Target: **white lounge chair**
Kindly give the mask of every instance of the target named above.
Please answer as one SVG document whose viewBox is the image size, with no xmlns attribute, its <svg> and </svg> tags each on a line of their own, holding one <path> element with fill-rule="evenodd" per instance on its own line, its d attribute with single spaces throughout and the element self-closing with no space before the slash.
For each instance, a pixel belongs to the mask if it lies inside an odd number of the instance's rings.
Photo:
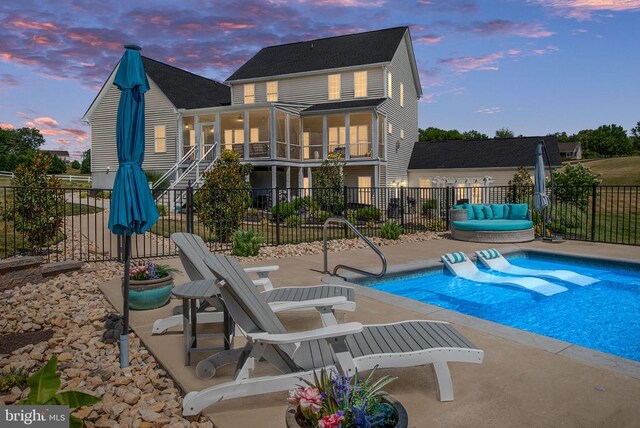
<svg viewBox="0 0 640 428">
<path fill-rule="evenodd" d="M 583 286 L 590 285 L 600 280 L 594 278 L 566 270 L 540 270 L 525 268 L 513 265 L 506 259 L 494 248 L 487 249 L 475 252 L 478 260 L 486 267 L 493 270 L 508 274 L 522 276 L 531 276 L 556 279 L 572 283 L 576 285 Z"/>
<path fill-rule="evenodd" d="M 539 278 L 530 277 L 514 278 L 493 275 L 480 271 L 472 261 L 462 252 L 448 253 L 441 256 L 441 259 L 447 268 L 455 275 L 462 278 L 481 283 L 500 284 L 512 285 L 523 288 L 548 296 L 567 291 L 566 287 L 560 286 Z"/>
<path fill-rule="evenodd" d="M 355 293 L 352 287 L 330 284 L 325 284 L 314 286 L 290 287 L 282 287 L 274 288 L 268 276 L 269 273 L 278 270 L 278 266 L 259 267 L 242 269 L 246 278 L 256 286 L 262 286 L 268 301 L 276 312 L 287 311 L 319 311 L 324 325 L 336 324 L 334 311 L 355 311 Z M 178 248 L 181 261 L 190 280 L 212 279 L 216 278 L 211 266 L 216 266 L 216 256 L 209 251 L 205 242 L 197 235 L 185 233 L 173 233 L 171 238 Z M 152 334 L 161 334 L 173 327 L 182 326 L 182 316 L 178 314 L 155 321 L 152 328 Z M 199 311 L 197 315 L 197 323 L 218 323 L 223 321 L 222 311 Z M 252 280 L 248 277 L 248 273 L 256 273 L 260 278 L 256 280 Z M 207 258 L 212 259 L 209 267 L 205 262 Z"/>
<path fill-rule="evenodd" d="M 220 265 L 212 266 L 221 281 L 219 287 L 228 310 L 234 320 L 246 335 L 247 343 L 234 380 L 207 388 L 201 391 L 188 393 L 183 402 L 183 415 L 196 415 L 209 406 L 228 399 L 287 390 L 303 383 L 304 379 L 311 381 L 314 374 L 321 369 L 337 368 L 347 375 L 370 370 L 377 366 L 381 368 L 410 367 L 433 364 L 440 401 L 453 401 L 453 388 L 448 362 L 482 363 L 483 351 L 476 348 L 447 322 L 418 320 L 376 325 L 365 325 L 355 322 L 327 326 L 317 329 L 293 333 L 288 333 L 268 303 L 265 296 L 247 283 L 241 265 L 232 257 L 220 256 Z M 252 372 L 262 358 L 280 371 L 281 375 L 251 377 Z"/>
</svg>

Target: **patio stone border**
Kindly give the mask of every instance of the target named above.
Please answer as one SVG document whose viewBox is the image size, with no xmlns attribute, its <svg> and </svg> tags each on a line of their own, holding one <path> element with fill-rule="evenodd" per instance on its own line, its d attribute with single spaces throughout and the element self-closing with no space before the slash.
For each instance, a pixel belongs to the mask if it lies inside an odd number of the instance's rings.
<svg viewBox="0 0 640 428">
<path fill-rule="evenodd" d="M 355 282 L 359 280 L 370 280 L 370 278 L 354 274 L 342 275 L 342 282 L 346 285 L 353 286 L 358 294 L 408 310 L 425 315 L 437 316 L 439 319 L 470 328 L 565 357 L 589 365 L 608 369 L 633 378 L 640 379 L 640 362 L 628 359 L 549 337 L 461 313 L 361 285 Z M 530 253 L 585 258 L 595 261 L 602 261 L 618 264 L 639 266 L 635 263 L 604 257 L 573 255 L 562 252 L 524 249 L 514 246 L 501 248 L 501 254 Z M 386 273 L 392 275 L 417 273 L 425 270 L 445 267 L 441 261 L 436 259 L 427 260 L 391 266 Z M 339 283 L 341 279 L 326 274 L 322 280 L 327 283 Z M 470 257 L 474 259 L 475 255 Z"/>
</svg>

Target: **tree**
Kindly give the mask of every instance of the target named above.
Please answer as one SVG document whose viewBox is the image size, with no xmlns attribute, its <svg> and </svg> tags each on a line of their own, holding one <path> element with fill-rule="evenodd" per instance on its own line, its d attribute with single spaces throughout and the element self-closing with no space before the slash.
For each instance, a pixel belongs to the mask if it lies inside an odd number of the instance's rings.
<svg viewBox="0 0 640 428">
<path fill-rule="evenodd" d="M 35 155 L 36 151 L 45 141 L 43 137 L 38 129 L 25 127 L 26 128 L 14 129 L 0 128 L 0 170 L 12 171 L 21 163 L 32 160 Z"/>
<path fill-rule="evenodd" d="M 495 134 L 495 138 L 514 138 L 514 132 L 509 129 L 504 127 L 497 130 L 496 130 Z"/>
<path fill-rule="evenodd" d="M 425 129 L 419 129 L 419 141 L 433 141 L 450 140 L 463 139 L 462 135 L 459 131 L 455 130 L 446 130 L 433 127 L 429 127 Z"/>
<path fill-rule="evenodd" d="M 462 134 L 462 138 L 466 140 L 485 140 L 489 138 L 487 135 L 475 130 L 469 130 L 471 131 L 467 131 Z"/>
<path fill-rule="evenodd" d="M 635 127 L 630 130 L 631 136 L 631 142 L 633 149 L 633 150 L 636 154 L 640 154 L 640 121 L 638 121 Z"/>
<path fill-rule="evenodd" d="M 83 154 L 80 171 L 82 174 L 86 174 L 91 173 L 91 149 L 87 149 Z"/>
<path fill-rule="evenodd" d="M 508 202 L 517 203 L 525 202 L 527 198 L 531 194 L 534 183 L 530 174 L 526 167 L 520 166 L 516 171 L 512 179 L 508 183 L 509 187 L 506 198 Z"/>
<path fill-rule="evenodd" d="M 67 168 L 67 164 L 61 159 L 58 156 L 54 155 L 53 156 L 49 155 L 50 159 L 51 157 L 51 162 L 49 168 L 47 172 L 50 174 L 61 174 L 66 172 Z"/>
<path fill-rule="evenodd" d="M 71 168 L 75 169 L 76 170 L 80 170 L 81 166 L 81 163 L 77 160 L 73 160 L 71 163 Z"/>
<path fill-rule="evenodd" d="M 64 191 L 58 178 L 47 175 L 52 159 L 46 153 L 38 152 L 32 160 L 22 163 L 16 168 L 13 183 L 15 187 L 13 194 L 13 207 L 4 210 L 5 217 L 14 221 L 16 230 L 24 234 L 31 245 L 33 254 L 38 253 L 41 248 L 52 243 L 57 236 L 61 228 L 64 211 Z"/>
<path fill-rule="evenodd" d="M 345 209 L 343 200 L 344 172 L 344 161 L 340 153 L 333 152 L 323 162 L 321 166 L 313 171 L 313 176 L 314 198 L 321 210 L 329 212 L 336 215 L 340 215 Z"/>
<path fill-rule="evenodd" d="M 603 125 L 594 130 L 581 130 L 577 135 L 582 144 L 586 157 L 593 157 L 598 156 L 603 157 L 622 156 L 631 153 L 632 147 L 629 139 L 623 127 L 615 124 Z"/>
<path fill-rule="evenodd" d="M 591 195 L 593 186 L 599 185 L 601 181 L 600 175 L 594 172 L 585 165 L 578 163 L 577 165 L 569 164 L 560 171 L 556 172 L 554 176 L 555 194 L 558 201 L 573 204 L 582 209 L 586 208 L 588 203 L 589 195 Z"/>
<path fill-rule="evenodd" d="M 252 164 L 240 164 L 240 154 L 230 150 L 223 150 L 211 170 L 205 173 L 203 185 L 197 190 L 194 196 L 194 204 L 201 222 L 212 231 L 218 242 L 228 242 L 236 230 L 241 226 L 250 197 L 251 184 L 244 179 L 252 170 Z"/>
</svg>

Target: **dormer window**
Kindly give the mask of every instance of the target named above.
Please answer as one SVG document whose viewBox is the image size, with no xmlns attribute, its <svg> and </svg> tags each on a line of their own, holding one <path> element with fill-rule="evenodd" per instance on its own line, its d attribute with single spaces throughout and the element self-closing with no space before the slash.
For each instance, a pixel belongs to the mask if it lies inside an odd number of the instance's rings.
<svg viewBox="0 0 640 428">
<path fill-rule="evenodd" d="M 354 72 L 354 97 L 367 97 L 367 70 Z"/>
<path fill-rule="evenodd" d="M 339 100 L 341 97 L 341 74 L 333 74 L 328 76 L 328 100 Z"/>
<path fill-rule="evenodd" d="M 244 103 L 247 104 L 251 104 L 255 102 L 255 84 L 245 84 L 244 87 Z"/>
<path fill-rule="evenodd" d="M 270 102 L 277 102 L 278 100 L 278 82 L 276 81 L 267 82 L 266 90 L 267 92 L 267 101 Z"/>
<path fill-rule="evenodd" d="M 392 98 L 392 72 L 389 70 L 387 73 L 387 94 L 388 98 Z"/>
</svg>

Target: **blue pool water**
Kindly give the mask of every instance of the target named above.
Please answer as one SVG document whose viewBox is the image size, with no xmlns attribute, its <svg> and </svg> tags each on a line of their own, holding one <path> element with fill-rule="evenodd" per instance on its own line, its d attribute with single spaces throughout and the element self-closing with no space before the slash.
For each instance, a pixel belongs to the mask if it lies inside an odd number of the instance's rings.
<svg viewBox="0 0 640 428">
<path fill-rule="evenodd" d="M 513 265 L 532 269 L 549 270 L 561 269 L 569 270 L 596 278 L 601 281 L 584 287 L 545 278 L 570 290 L 551 296 L 544 296 L 534 292 L 505 285 L 482 284 L 454 277 L 446 269 L 437 269 L 409 275 L 397 276 L 365 284 L 373 288 L 517 328 L 631 359 L 640 361 L 640 269 L 632 265 L 616 265 L 570 257 L 552 258 L 547 255 L 528 253 L 507 257 Z M 493 274 L 505 276 L 495 272 L 489 271 Z"/>
</svg>

